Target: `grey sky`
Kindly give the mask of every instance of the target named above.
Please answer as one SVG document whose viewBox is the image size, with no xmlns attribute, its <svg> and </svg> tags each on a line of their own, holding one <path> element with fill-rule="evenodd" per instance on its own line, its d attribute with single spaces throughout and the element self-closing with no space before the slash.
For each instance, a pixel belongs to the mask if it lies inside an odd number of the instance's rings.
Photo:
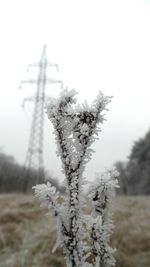
<svg viewBox="0 0 150 267">
<path fill-rule="evenodd" d="M 17 89 L 21 80 L 27 78 L 26 69 L 28 64 L 39 60 L 43 44 L 47 43 L 49 61 L 58 63 L 60 68 L 59 76 L 70 89 L 75 88 L 78 92 L 79 101 L 86 99 L 90 101 L 96 97 L 98 90 L 102 90 L 104 94 L 115 96 L 106 115 L 107 120 L 102 127 L 100 138 L 94 146 L 96 152 L 86 171 L 88 178 L 93 177 L 94 172 L 100 171 L 105 167 L 110 167 L 116 160 L 126 160 L 134 141 L 145 134 L 150 127 L 150 14 L 150 1 L 120 1 L 70 0 L 56 1 L 46 0 L 33 1 L 15 0 L 11 1 L 5 0 L 0 3 L 0 30 L 1 34 L 0 51 L 0 123 L 1 127 L 0 136 L 0 146 L 4 146 L 4 151 L 15 156 L 19 162 L 23 164 L 27 148 L 33 105 L 27 105 L 24 112 L 21 107 L 23 97 L 34 94 L 34 87 L 24 87 L 21 92 Z M 52 134 L 52 127 L 46 118 L 45 131 L 45 164 L 48 169 L 60 176 L 60 162 L 56 157 L 55 152 L 56 148 Z M 47 93 L 52 96 L 58 96 L 59 89 L 52 86 L 47 88 Z"/>
</svg>

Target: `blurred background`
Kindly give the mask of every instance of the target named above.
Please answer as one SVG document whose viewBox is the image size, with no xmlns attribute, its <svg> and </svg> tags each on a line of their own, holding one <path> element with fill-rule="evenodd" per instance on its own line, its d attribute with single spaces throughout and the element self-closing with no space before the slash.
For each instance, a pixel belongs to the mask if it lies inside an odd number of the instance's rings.
<svg viewBox="0 0 150 267">
<path fill-rule="evenodd" d="M 7 266 L 21 267 L 40 266 L 64 266 L 62 252 L 58 251 L 56 255 L 50 253 L 55 241 L 55 231 L 53 221 L 45 216 L 45 211 L 41 211 L 31 194 L 32 185 L 50 180 L 62 193 L 65 193 L 63 185 L 64 177 L 61 170 L 61 161 L 56 155 L 56 147 L 52 126 L 47 118 L 45 106 L 49 97 L 57 97 L 63 88 L 75 89 L 78 93 L 77 97 L 79 103 L 85 100 L 90 103 L 96 99 L 99 89 L 106 95 L 114 96 L 105 115 L 106 120 L 102 126 L 99 138 L 92 147 L 96 151 L 87 166 L 84 175 L 90 183 L 95 179 L 95 172 L 101 172 L 115 165 L 120 173 L 119 178 L 120 187 L 117 192 L 114 217 L 116 228 L 111 242 L 119 250 L 116 254 L 117 267 L 148 267 L 150 262 L 150 142 L 150 34 L 150 0 L 111 1 L 85 0 L 79 1 L 25 0 L 5 0 L 0 3 L 0 31 L 1 35 L 0 50 L 0 172 L 0 267 Z"/>
</svg>

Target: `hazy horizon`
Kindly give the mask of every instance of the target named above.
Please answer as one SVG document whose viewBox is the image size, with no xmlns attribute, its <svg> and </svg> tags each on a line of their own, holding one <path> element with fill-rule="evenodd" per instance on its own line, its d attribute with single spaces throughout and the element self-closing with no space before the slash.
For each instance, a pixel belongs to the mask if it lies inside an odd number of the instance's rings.
<svg viewBox="0 0 150 267">
<path fill-rule="evenodd" d="M 0 22 L 1 33 L 0 56 L 0 69 L 1 73 L 0 80 L 0 123 L 1 127 L 0 136 L 0 145 L 6 154 L 13 155 L 19 163 L 23 164 L 27 152 L 33 109 L 33 104 L 26 104 L 24 111 L 21 106 L 24 97 L 33 95 L 36 88 L 31 86 L 24 86 L 21 91 L 18 88 L 21 81 L 33 75 L 25 72 L 28 65 L 39 61 L 44 43 L 47 44 L 48 61 L 58 64 L 60 70 L 58 76 L 52 71 L 48 72 L 51 78 L 59 77 L 69 89 L 75 88 L 78 93 L 78 102 L 82 102 L 85 98 L 88 102 L 95 99 L 100 89 L 104 94 L 114 96 L 106 114 L 106 120 L 102 126 L 102 131 L 94 146 L 95 153 L 87 167 L 85 176 L 92 180 L 95 172 L 101 171 L 106 167 L 110 167 L 117 161 L 126 161 L 134 142 L 145 135 L 150 127 L 149 119 L 150 115 L 150 42 L 149 32 L 150 28 L 150 1 L 138 1 L 132 0 L 128 1 L 71 1 L 67 0 L 61 1 L 21 1 L 15 0 L 11 2 L 7 0 L 0 4 Z M 53 127 L 45 118 L 45 129 L 44 158 L 46 169 L 50 170 L 56 176 L 61 176 L 61 162 L 56 156 L 56 147 L 52 133 Z M 50 96 L 58 96 L 61 88 L 47 85 L 46 93 Z"/>
</svg>

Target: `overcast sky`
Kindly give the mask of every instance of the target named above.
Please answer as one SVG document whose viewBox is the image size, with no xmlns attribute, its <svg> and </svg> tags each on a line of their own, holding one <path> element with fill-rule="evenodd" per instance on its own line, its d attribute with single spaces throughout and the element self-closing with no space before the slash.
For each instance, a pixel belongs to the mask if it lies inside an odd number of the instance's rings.
<svg viewBox="0 0 150 267">
<path fill-rule="evenodd" d="M 43 44 L 47 44 L 48 60 L 59 64 L 60 70 L 58 75 L 70 89 L 75 88 L 78 92 L 79 101 L 86 100 L 91 102 L 97 95 L 98 91 L 102 90 L 104 94 L 114 96 L 113 100 L 106 115 L 107 121 L 103 124 L 100 138 L 94 146 L 96 152 L 86 170 L 87 177 L 91 179 L 95 172 L 101 171 L 106 167 L 110 167 L 115 161 L 127 159 L 134 141 L 144 136 L 150 127 L 150 1 L 118 0 L 120 1 L 72 0 L 35 0 L 6 0 L 0 2 L 0 125 L 0 145 L 5 153 L 13 155 L 19 163 L 23 163 L 27 150 L 33 105 L 26 105 L 25 110 L 21 108 L 23 97 L 33 95 L 35 87 L 23 87 L 20 92 L 18 88 L 21 80 L 28 78 L 26 68 L 29 63 L 33 63 L 39 60 L 41 55 Z M 52 171 L 56 175 L 61 176 L 61 165 L 55 154 L 56 147 L 52 133 L 52 125 L 45 119 L 45 141 L 44 160 L 47 169 Z M 47 86 L 47 95 L 57 96 L 61 90 L 57 87 Z M 56 77 L 54 72 L 48 71 L 51 78 Z"/>
</svg>

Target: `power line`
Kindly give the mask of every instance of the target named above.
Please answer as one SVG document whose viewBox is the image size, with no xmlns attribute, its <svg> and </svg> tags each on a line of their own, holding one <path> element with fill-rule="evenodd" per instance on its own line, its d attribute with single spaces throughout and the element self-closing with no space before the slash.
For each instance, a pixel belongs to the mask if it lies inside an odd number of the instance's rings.
<svg viewBox="0 0 150 267">
<path fill-rule="evenodd" d="M 25 168 L 28 170 L 32 169 L 36 169 L 40 175 L 41 172 L 43 172 L 44 164 L 43 154 L 44 134 L 44 107 L 45 103 L 48 98 L 46 95 L 45 91 L 47 83 L 48 84 L 60 84 L 63 88 L 63 84 L 61 80 L 50 79 L 47 75 L 47 69 L 50 67 L 55 67 L 57 72 L 58 70 L 58 65 L 56 64 L 49 63 L 47 59 L 46 52 L 46 45 L 44 45 L 40 61 L 37 63 L 31 64 L 29 65 L 27 70 L 29 71 L 31 67 L 38 67 L 39 69 L 39 73 L 37 79 L 33 79 L 25 80 L 21 82 L 20 89 L 25 84 L 36 84 L 37 88 L 36 93 L 32 96 L 27 97 L 23 99 L 23 104 L 24 106 L 27 101 L 33 101 L 34 103 L 34 108 L 32 118 L 31 128 L 30 132 L 29 141 L 26 157 L 25 162 Z"/>
</svg>

